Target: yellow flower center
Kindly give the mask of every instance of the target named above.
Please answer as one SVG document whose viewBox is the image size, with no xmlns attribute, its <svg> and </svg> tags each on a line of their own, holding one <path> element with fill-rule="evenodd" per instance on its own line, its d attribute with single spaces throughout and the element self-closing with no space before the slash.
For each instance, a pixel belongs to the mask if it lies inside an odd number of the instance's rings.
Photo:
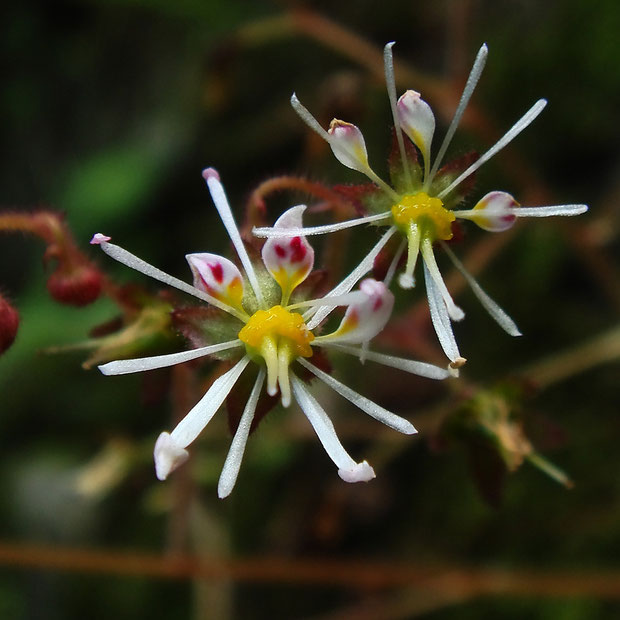
<svg viewBox="0 0 620 620">
<path fill-rule="evenodd" d="M 287 310 L 280 305 L 276 305 L 268 310 L 260 310 L 254 313 L 238 334 L 239 339 L 245 343 L 248 354 L 254 357 L 259 356 L 263 358 L 267 371 L 267 393 L 274 397 L 279 387 L 283 406 L 287 407 L 291 401 L 291 391 L 289 377 L 289 364 L 298 357 L 311 357 L 313 353 L 310 343 L 316 338 L 307 327 L 301 315 Z"/>
<path fill-rule="evenodd" d="M 419 228 L 423 229 L 424 233 L 433 239 L 448 240 L 453 236 L 451 223 L 455 220 L 455 215 L 443 206 L 443 202 L 439 198 L 430 197 L 425 191 L 412 195 L 405 195 L 391 209 L 394 222 L 406 235 L 412 222 L 417 224 Z"/>
<path fill-rule="evenodd" d="M 314 335 L 308 329 L 301 315 L 287 310 L 280 305 L 276 305 L 268 310 L 260 310 L 253 314 L 237 336 L 248 346 L 259 351 L 265 339 L 277 339 L 281 344 L 285 344 L 291 348 L 291 352 L 294 356 L 311 357 L 312 351 L 310 344 L 314 339 Z"/>
</svg>

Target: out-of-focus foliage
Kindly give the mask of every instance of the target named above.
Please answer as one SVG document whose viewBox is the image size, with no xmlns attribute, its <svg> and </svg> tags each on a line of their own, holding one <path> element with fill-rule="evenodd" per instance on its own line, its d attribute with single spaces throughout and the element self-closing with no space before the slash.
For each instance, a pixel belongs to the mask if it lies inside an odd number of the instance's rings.
<svg viewBox="0 0 620 620">
<path fill-rule="evenodd" d="M 17 341 L 0 359 L 0 540 L 148 551 L 187 550 L 206 555 L 377 560 L 447 572 L 461 565 L 513 570 L 537 568 L 549 576 L 620 568 L 620 500 L 616 363 L 585 368 L 558 381 L 541 359 L 575 347 L 614 327 L 620 310 L 618 250 L 620 50 L 620 8 L 614 0 L 523 1 L 353 2 L 102 0 L 13 2 L 4 6 L 0 29 L 3 83 L 0 111 L 3 121 L 2 208 L 31 211 L 42 206 L 62 210 L 81 250 L 120 281 L 137 282 L 155 293 L 158 287 L 97 254 L 87 242 L 99 230 L 168 272 L 190 281 L 184 254 L 198 251 L 229 252 L 199 171 L 207 165 L 217 166 L 239 216 L 251 190 L 275 174 L 299 174 L 330 184 L 361 181 L 353 172 L 344 171 L 293 114 L 287 100 L 295 89 L 324 122 L 337 115 L 362 127 L 377 171 L 386 176 L 391 116 L 376 60 L 316 18 L 321 15 L 367 40 L 378 54 L 386 41 L 396 40 L 395 58 L 451 91 L 449 77 L 465 75 L 481 42 L 488 43 L 491 57 L 474 99 L 485 120 L 457 133 L 453 154 L 481 151 L 540 95 L 551 103 L 536 124 L 478 174 L 476 191 L 502 188 L 533 204 L 587 202 L 592 210 L 577 222 L 537 221 L 525 223 L 480 274 L 485 287 L 514 316 L 525 335 L 515 340 L 499 332 L 467 291 L 459 296 L 468 318 L 455 329 L 469 360 L 462 379 L 487 390 L 478 396 L 457 384 L 447 388 L 354 366 L 338 367 L 339 375 L 419 425 L 419 437 L 395 438 L 337 400 L 332 403 L 336 425 L 358 455 L 367 455 L 379 475 L 370 485 L 345 486 L 335 475 L 298 411 L 273 410 L 252 437 L 236 490 L 226 502 L 216 500 L 215 487 L 229 441 L 226 417 L 217 415 L 197 448 L 190 479 L 156 483 L 151 464 L 152 441 L 173 422 L 179 389 L 198 398 L 209 379 L 210 365 L 194 379 L 161 370 L 142 377 L 107 377 L 82 369 L 83 351 L 46 355 L 38 352 L 86 341 L 92 328 L 114 318 L 118 311 L 106 298 L 82 309 L 58 305 L 48 294 L 40 241 L 19 236 L 0 236 L 0 291 L 20 313 Z M 444 589 L 383 590 L 263 581 L 260 573 L 244 582 L 209 585 L 149 578 L 26 570 L 0 565 L 0 618 L 258 618 L 353 617 L 354 609 L 378 610 L 372 617 L 610 619 L 620 616 L 619 597 L 579 596 L 528 596 L 527 583 L 511 593 L 477 598 L 490 593 L 446 580 Z M 467 463 L 483 428 L 494 457 L 476 466 L 518 471 L 506 478 L 493 507 L 479 493 Z M 385 342 L 427 357 L 437 353 L 424 339 L 426 317 L 411 318 Z M 516 467 L 532 446 L 566 471 L 576 486 L 568 491 L 527 462 Z M 373 239 L 373 231 L 361 231 L 348 256 L 321 255 L 330 267 L 353 264 Z M 291 193 L 267 198 L 269 220 L 306 195 Z M 429 99 L 445 128 L 458 97 L 456 86 L 450 102 Z M 493 387 L 510 374 L 520 389 L 517 408 L 513 399 Z M 469 228 L 464 253 L 482 238 Z M 407 310 L 401 295 L 396 314 Z"/>
</svg>

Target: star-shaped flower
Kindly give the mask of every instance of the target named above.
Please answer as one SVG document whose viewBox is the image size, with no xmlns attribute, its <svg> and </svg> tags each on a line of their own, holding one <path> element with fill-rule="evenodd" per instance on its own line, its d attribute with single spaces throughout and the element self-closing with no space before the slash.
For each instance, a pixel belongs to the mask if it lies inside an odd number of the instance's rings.
<svg viewBox="0 0 620 620">
<path fill-rule="evenodd" d="M 372 224 L 389 227 L 370 254 L 375 257 L 393 235 L 399 233 L 403 238 L 391 262 L 384 282 L 389 285 L 406 249 L 407 255 L 405 270 L 397 277 L 401 288 L 409 289 L 415 286 L 415 266 L 421 253 L 432 322 L 442 347 L 455 369 L 463 363 L 450 323 L 464 319 L 464 312 L 454 302 L 445 284 L 435 259 L 433 244 L 440 244 L 465 278 L 484 307 L 502 328 L 513 336 L 521 335 L 516 324 L 480 286 L 453 253 L 446 243 L 453 237 L 453 222 L 458 218 L 472 221 L 485 230 L 497 232 L 510 228 L 518 217 L 572 216 L 587 212 L 587 205 L 575 204 L 522 208 L 510 194 L 500 191 L 489 192 L 472 209 L 454 210 L 464 197 L 460 192 L 464 183 L 483 164 L 502 149 L 535 119 L 546 105 L 546 100 L 540 99 L 482 156 L 463 167 L 463 161 L 439 168 L 484 67 L 488 51 L 484 44 L 479 51 L 453 119 L 435 158 L 431 161 L 431 144 L 435 128 L 435 117 L 430 107 L 416 91 L 408 90 L 397 100 L 392 57 L 393 42 L 386 45 L 384 53 L 385 75 L 400 157 L 398 164 L 391 171 L 394 188 L 380 178 L 370 166 L 364 139 L 360 129 L 352 124 L 334 118 L 327 132 L 293 94 L 291 101 L 292 106 L 306 124 L 328 142 L 335 156 L 342 164 L 367 176 L 377 187 L 381 194 L 378 198 L 372 193 L 371 215 L 330 225 L 294 229 L 286 231 L 270 228 L 253 229 L 258 237 L 283 238 L 289 235 L 308 235 L 328 233 L 363 224 Z M 417 163 L 416 148 L 422 159 L 422 166 Z M 406 143 L 403 132 L 411 143 Z"/>
<path fill-rule="evenodd" d="M 155 445 L 154 456 L 157 477 L 163 480 L 189 457 L 187 449 L 216 413 L 246 368 L 252 364 L 258 365 L 258 373 L 235 434 L 219 480 L 218 495 L 226 498 L 234 487 L 258 402 L 265 384 L 267 395 L 274 396 L 279 392 L 282 405 L 288 407 L 293 397 L 310 422 L 329 456 L 337 466 L 340 477 L 347 482 L 368 481 L 376 476 L 367 461 L 356 462 L 344 449 L 327 414 L 298 375 L 303 368 L 372 417 L 405 434 L 416 433 L 412 424 L 351 389 L 311 362 L 315 346 L 353 355 L 429 378 L 442 379 L 448 376 L 448 371 L 433 365 L 395 357 L 368 350 L 368 342 L 383 329 L 391 313 L 394 298 L 384 283 L 371 279 L 362 280 L 357 291 L 349 292 L 372 267 L 372 259 L 359 266 L 324 298 L 290 302 L 291 295 L 310 274 L 314 263 L 314 251 L 303 235 L 267 240 L 261 251 L 266 274 L 253 264 L 241 238 L 217 172 L 209 167 L 203 174 L 214 202 L 243 267 L 245 274 L 230 260 L 211 253 L 195 253 L 186 255 L 193 275 L 193 286 L 163 272 L 116 245 L 106 235 L 96 234 L 91 242 L 99 245 L 111 257 L 140 272 L 192 295 L 233 317 L 237 337 L 228 341 L 174 354 L 111 362 L 98 367 L 106 375 L 123 374 L 165 367 L 225 351 L 238 352 L 239 360 L 214 382 L 202 398 L 172 431 L 161 433 Z M 317 336 L 313 331 L 336 306 L 347 306 L 344 316 L 335 332 Z M 275 230 L 301 229 L 304 205 L 288 209 L 275 223 Z"/>
</svg>

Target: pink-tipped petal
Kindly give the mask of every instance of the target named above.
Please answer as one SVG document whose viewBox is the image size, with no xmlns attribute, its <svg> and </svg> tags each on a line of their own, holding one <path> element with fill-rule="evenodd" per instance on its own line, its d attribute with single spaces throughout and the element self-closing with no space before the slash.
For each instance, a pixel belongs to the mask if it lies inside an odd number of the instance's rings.
<svg viewBox="0 0 620 620">
<path fill-rule="evenodd" d="M 162 432 L 156 442 L 154 449 L 154 456 L 156 475 L 159 480 L 165 480 L 170 473 L 186 462 L 189 457 L 189 453 L 179 445 L 175 441 L 168 432 Z"/>
<path fill-rule="evenodd" d="M 421 152 L 424 158 L 425 166 L 428 170 L 430 153 L 430 148 L 435 128 L 435 118 L 431 108 L 421 97 L 419 92 L 411 90 L 407 90 L 399 99 L 397 103 L 397 113 L 400 126 L 405 133 L 418 148 Z"/>
<path fill-rule="evenodd" d="M 340 325 L 334 333 L 324 337 L 324 341 L 354 344 L 359 344 L 369 341 L 382 331 L 390 317 L 394 303 L 394 296 L 383 282 L 369 278 L 361 281 L 358 299 L 350 304 Z"/>
<path fill-rule="evenodd" d="M 216 254 L 206 253 L 196 253 L 185 255 L 193 275 L 193 283 L 196 288 L 235 308 L 242 310 L 242 301 L 244 292 L 242 275 L 239 269 L 229 260 Z"/>
<path fill-rule="evenodd" d="M 365 460 L 348 469 L 339 469 L 338 473 L 341 479 L 348 483 L 367 482 L 377 477 L 373 468 Z"/>
<path fill-rule="evenodd" d="M 105 235 L 100 233 L 95 233 L 97 234 L 94 234 L 90 242 L 91 245 L 99 245 L 102 243 L 109 242 L 111 239 L 111 237 Z"/>
<path fill-rule="evenodd" d="M 330 146 L 336 158 L 344 165 L 349 168 L 366 174 L 369 169 L 368 157 L 364 139 L 362 133 L 358 127 L 350 123 L 336 119 L 332 119 L 328 132 Z"/>
<path fill-rule="evenodd" d="M 519 206 L 516 200 L 508 193 L 501 191 L 494 191 L 485 195 L 474 207 L 469 218 L 480 227 L 485 230 L 492 232 L 502 232 L 512 227 L 516 220 L 517 216 L 514 210 Z"/>
<path fill-rule="evenodd" d="M 289 238 L 271 238 L 266 241 L 262 250 L 262 256 L 265 266 L 282 289 L 283 297 L 287 298 L 298 285 L 303 282 L 311 271 L 314 263 L 314 250 L 304 236 L 293 236 Z M 303 213 L 306 209 L 305 205 L 300 205 L 287 209 L 274 224 L 274 229 L 283 230 L 290 228 L 300 229 L 303 225 L 302 220 Z"/>
</svg>

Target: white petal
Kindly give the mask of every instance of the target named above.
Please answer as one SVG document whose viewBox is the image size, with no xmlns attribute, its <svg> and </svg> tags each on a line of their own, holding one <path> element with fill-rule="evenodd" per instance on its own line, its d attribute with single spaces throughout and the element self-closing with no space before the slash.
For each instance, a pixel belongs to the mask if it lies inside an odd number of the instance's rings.
<svg viewBox="0 0 620 620">
<path fill-rule="evenodd" d="M 428 301 L 432 322 L 442 348 L 447 356 L 454 365 L 462 365 L 464 361 L 460 354 L 453 332 L 445 303 L 434 279 L 429 272 L 427 265 L 424 262 L 424 270 Z"/>
<path fill-rule="evenodd" d="M 437 380 L 441 380 L 451 376 L 448 370 L 431 364 L 384 354 L 368 350 L 364 352 L 365 359 L 375 362 L 423 377 Z M 323 344 L 317 343 L 319 345 L 356 356 L 360 356 L 360 348 L 346 345 L 334 344 L 327 342 Z"/>
<path fill-rule="evenodd" d="M 461 119 L 471 97 L 476 87 L 487 60 L 488 48 L 484 43 L 479 50 L 472 68 L 456 111 L 437 155 L 430 173 L 429 183 L 433 179 L 438 169 Z"/>
<path fill-rule="evenodd" d="M 425 101 L 421 99 L 420 93 L 412 90 L 407 90 L 399 99 L 397 103 L 397 113 L 400 126 L 410 139 L 418 148 L 421 152 L 424 160 L 425 172 L 425 179 L 429 179 L 430 155 L 431 144 L 435 128 L 435 118 L 431 108 Z"/>
<path fill-rule="evenodd" d="M 209 253 L 193 253 L 186 255 L 194 280 L 194 286 L 229 305 L 243 310 L 242 301 L 244 292 L 243 285 L 243 277 L 240 271 L 232 261 L 218 255 Z"/>
<path fill-rule="evenodd" d="M 447 288 L 437 265 L 432 248 L 432 242 L 428 237 L 424 237 L 421 243 L 421 251 L 427 271 L 432 277 L 440 293 L 447 310 L 448 314 L 452 320 L 459 321 L 463 319 L 465 315 L 462 309 L 455 304 Z"/>
<path fill-rule="evenodd" d="M 384 213 L 372 215 L 333 224 L 301 228 L 276 229 L 275 227 L 262 227 L 253 229 L 254 236 L 261 238 L 289 238 L 292 236 L 301 236 L 318 235 L 330 233 L 357 226 L 387 219 L 391 216 L 389 211 Z"/>
<path fill-rule="evenodd" d="M 167 274 L 127 251 L 119 246 L 109 243 L 100 238 L 97 242 L 105 253 L 119 262 L 143 274 L 183 291 L 208 303 L 243 320 L 244 318 L 238 310 L 222 302 L 210 295 L 190 285 L 185 282 Z"/>
<path fill-rule="evenodd" d="M 347 309 L 340 325 L 336 331 L 320 338 L 325 341 L 357 344 L 369 341 L 382 331 L 390 317 L 394 303 L 394 296 L 383 282 L 368 278 L 360 283 L 360 299 L 350 304 Z"/>
<path fill-rule="evenodd" d="M 442 245 L 456 267 L 466 279 L 472 290 L 483 306 L 495 321 L 510 335 L 515 337 L 522 335 L 513 319 L 486 293 L 473 277 L 465 268 L 445 242 Z"/>
<path fill-rule="evenodd" d="M 514 212 L 517 217 L 538 217 L 561 216 L 574 216 L 582 214 L 588 211 L 588 206 L 584 204 L 570 204 L 566 205 L 541 206 L 537 207 L 522 207 L 516 208 Z"/>
<path fill-rule="evenodd" d="M 369 169 L 368 157 L 364 139 L 362 133 L 358 127 L 350 123 L 336 119 L 332 119 L 328 132 L 330 139 L 329 144 L 336 158 L 341 163 L 347 167 L 362 173 L 366 174 Z"/>
<path fill-rule="evenodd" d="M 453 211 L 455 216 L 473 221 L 482 229 L 492 232 L 502 232 L 512 227 L 516 220 L 518 203 L 510 194 L 502 191 L 494 191 L 488 193 L 476 204 L 472 210 L 464 211 Z"/>
<path fill-rule="evenodd" d="M 496 154 L 508 144 L 536 118 L 544 108 L 548 102 L 544 99 L 539 99 L 526 113 L 509 131 L 492 147 L 460 175 L 446 188 L 437 195 L 437 198 L 442 199 L 463 181 L 476 171 L 482 165 Z"/>
<path fill-rule="evenodd" d="M 291 98 L 291 105 L 302 120 L 328 143 L 337 159 L 346 166 L 364 174 L 379 186 L 394 199 L 398 199 L 398 196 L 390 186 L 377 176 L 368 164 L 363 137 L 360 130 L 353 125 L 334 119 L 330 128 L 331 133 L 325 131 L 314 117 L 301 103 L 294 93 Z M 363 165 L 364 159 L 366 163 Z"/>
<path fill-rule="evenodd" d="M 337 437 L 333 424 L 323 409 L 297 377 L 291 375 L 291 382 L 294 395 L 299 405 L 310 422 L 329 456 L 339 469 L 339 474 L 342 479 L 349 482 L 367 481 L 375 477 L 374 471 L 366 462 L 356 463 L 346 451 Z"/>
<path fill-rule="evenodd" d="M 223 375 L 217 378 L 203 397 L 181 421 L 171 433 L 171 437 L 177 446 L 185 448 L 199 435 L 218 410 L 234 386 L 239 377 L 249 362 L 250 358 L 245 356 Z"/>
<path fill-rule="evenodd" d="M 174 440 L 168 432 L 162 432 L 155 443 L 154 452 L 154 459 L 157 479 L 164 481 L 170 473 L 186 462 L 189 457 L 189 453 Z"/>
<path fill-rule="evenodd" d="M 231 341 L 171 354 L 132 359 L 114 361 L 98 366 L 99 370 L 105 375 L 120 375 L 151 370 L 170 366 L 196 359 L 215 353 L 241 346 L 243 343 L 237 339 Z"/>
<path fill-rule="evenodd" d="M 407 420 L 389 411 L 353 390 L 344 384 L 338 381 L 303 358 L 298 358 L 298 362 L 304 366 L 335 391 L 353 404 L 372 417 L 393 429 L 405 434 L 413 434 L 417 432 L 414 426 Z"/>
<path fill-rule="evenodd" d="M 396 231 L 396 227 L 391 226 L 384 234 L 379 241 L 354 270 L 326 295 L 326 297 L 338 296 L 349 292 L 365 274 L 372 269 L 375 259 L 379 253 Z M 324 307 L 317 310 L 312 308 L 303 315 L 305 321 L 312 317 L 307 323 L 309 329 L 312 330 L 324 320 L 331 312 L 335 306 L 333 307 Z"/>
<path fill-rule="evenodd" d="M 255 271 L 248 254 L 242 241 L 223 187 L 220 181 L 219 175 L 215 169 L 211 168 L 203 170 L 202 175 L 206 182 L 215 206 L 235 248 L 245 270 L 260 306 L 266 308 L 265 303 Z"/>
<path fill-rule="evenodd" d="M 231 493 L 235 485 L 239 472 L 251 426 L 265 378 L 265 370 L 261 367 L 249 398 L 245 407 L 236 432 L 231 444 L 229 451 L 218 482 L 218 494 L 219 498 L 225 498 Z"/>
<path fill-rule="evenodd" d="M 290 294 L 300 283 L 304 281 L 311 271 L 314 264 L 314 251 L 304 236 L 289 236 L 283 239 L 268 239 L 263 246 L 262 253 L 263 261 L 267 269 L 279 285 L 282 291 L 284 302 L 286 303 Z M 274 229 L 286 231 L 290 228 L 302 228 L 302 215 L 306 208 L 306 205 L 299 205 L 289 209 L 278 218 L 274 225 Z"/>
</svg>

